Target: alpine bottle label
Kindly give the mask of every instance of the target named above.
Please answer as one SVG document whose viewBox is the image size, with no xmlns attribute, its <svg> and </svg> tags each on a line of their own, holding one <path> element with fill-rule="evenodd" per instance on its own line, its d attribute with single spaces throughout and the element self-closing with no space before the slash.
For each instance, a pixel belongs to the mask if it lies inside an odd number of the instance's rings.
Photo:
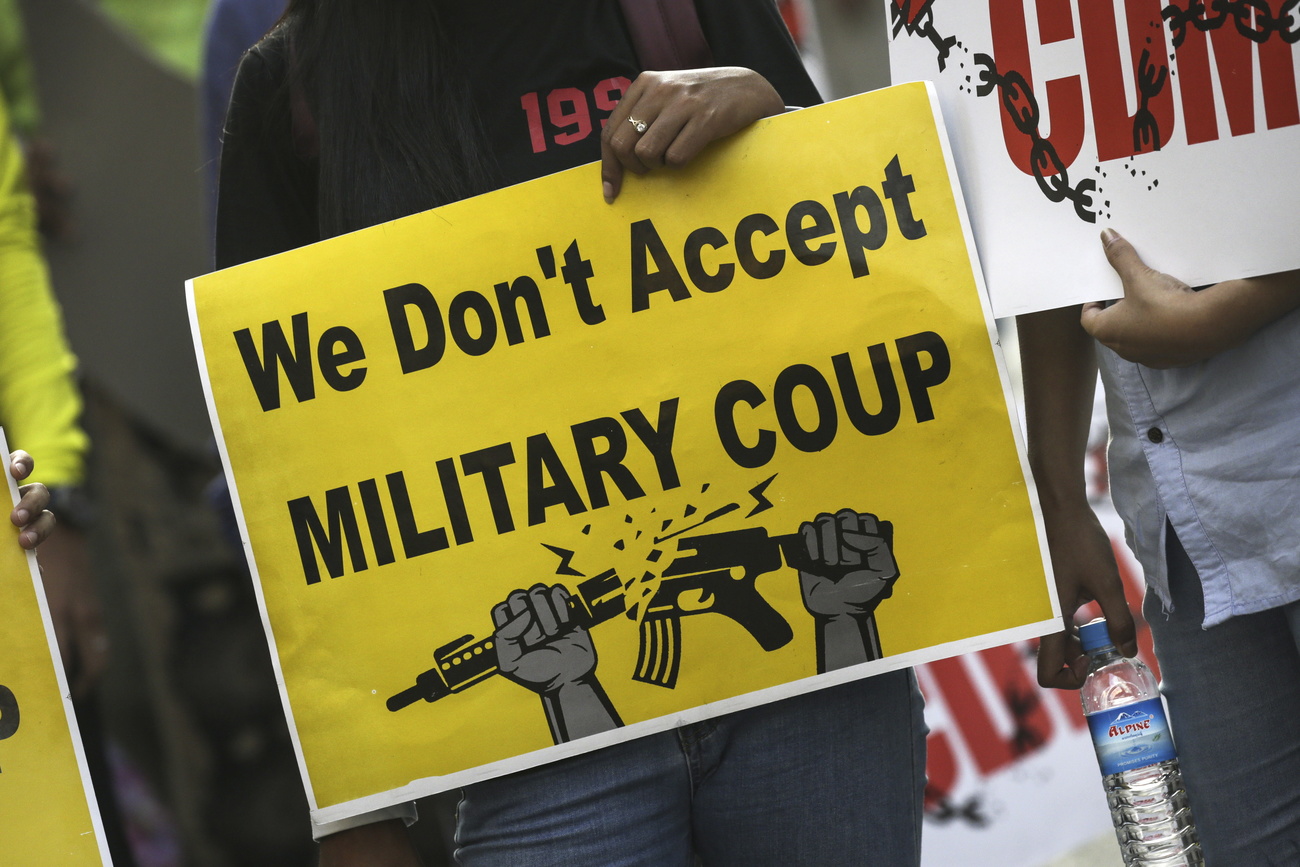
<svg viewBox="0 0 1300 867">
<path fill-rule="evenodd" d="M 1175 759 L 1176 755 L 1162 703 L 1158 697 L 1092 714 L 1087 718 L 1102 774 L 1107 776 L 1148 766 Z"/>
</svg>

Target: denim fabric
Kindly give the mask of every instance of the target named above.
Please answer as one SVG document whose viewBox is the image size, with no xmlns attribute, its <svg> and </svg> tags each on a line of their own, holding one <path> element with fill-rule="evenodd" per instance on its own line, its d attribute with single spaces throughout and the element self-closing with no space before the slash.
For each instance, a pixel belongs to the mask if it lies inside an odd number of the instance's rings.
<svg viewBox="0 0 1300 867">
<path fill-rule="evenodd" d="M 906 867 L 919 864 L 925 762 L 923 704 L 911 670 L 893 672 L 695 724 L 465 788 L 458 813 L 456 861 L 467 867 L 688 867 L 697 856 L 705 867 L 838 867 Z"/>
<path fill-rule="evenodd" d="M 1166 554 L 1174 610 L 1166 615 L 1157 596 L 1148 592 L 1143 611 L 1151 626 L 1161 671 L 1161 690 L 1166 699 L 1181 766 L 1208 867 L 1293 867 L 1300 864 L 1300 647 L 1300 602 L 1260 613 L 1239 616 L 1203 630 L 1203 596 L 1196 570 L 1171 531 Z"/>
</svg>

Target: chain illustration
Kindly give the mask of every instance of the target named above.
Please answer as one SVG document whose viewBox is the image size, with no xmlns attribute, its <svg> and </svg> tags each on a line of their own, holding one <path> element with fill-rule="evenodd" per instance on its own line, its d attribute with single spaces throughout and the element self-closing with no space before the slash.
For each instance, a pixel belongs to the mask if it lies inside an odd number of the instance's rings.
<svg viewBox="0 0 1300 867">
<path fill-rule="evenodd" d="M 1162 145 L 1161 134 L 1157 120 L 1149 107 L 1150 101 L 1161 93 L 1168 78 L 1169 71 L 1167 66 L 1162 64 L 1158 67 L 1152 64 L 1149 50 L 1144 49 L 1140 57 L 1137 83 L 1140 99 L 1140 104 L 1133 121 L 1133 139 L 1135 151 L 1160 150 Z"/>
<path fill-rule="evenodd" d="M 1041 115 L 1036 97 L 1023 74 L 1014 69 L 1000 74 L 991 55 L 974 54 L 974 64 L 981 69 L 973 92 L 981 98 L 998 91 L 1004 110 L 1019 132 L 1031 138 L 1030 160 L 1032 172 L 1041 191 L 1051 202 L 1071 201 L 1079 218 L 1095 224 L 1098 215 L 1093 195 L 1098 192 L 1095 179 L 1085 179 L 1071 186 L 1067 167 L 1053 145 L 1038 132 Z M 1174 45 L 1181 43 L 1189 23 L 1203 30 L 1221 26 L 1233 11 L 1238 15 L 1237 26 L 1259 42 L 1275 31 L 1291 43 L 1300 38 L 1300 0 L 1286 0 L 1279 17 L 1273 18 L 1264 0 L 1208 0 L 1209 6 L 1218 12 L 1218 17 L 1207 22 L 1202 16 L 1207 9 L 1206 0 L 1190 0 L 1187 12 L 1172 4 L 1161 13 L 1175 31 Z M 1167 64 L 1153 62 L 1150 49 L 1144 49 L 1139 59 L 1136 80 L 1139 104 L 1133 119 L 1133 145 L 1136 153 L 1161 150 L 1164 138 L 1150 103 L 1163 92 L 1171 74 Z M 953 47 L 962 47 L 956 37 L 941 37 L 935 27 L 932 0 L 893 0 L 890 6 L 894 39 L 905 30 L 909 35 L 927 38 L 936 48 L 939 71 L 944 71 Z M 1250 10 L 1256 10 L 1256 28 L 1249 27 Z"/>
<path fill-rule="evenodd" d="M 926 809 L 926 817 L 941 824 L 946 824 L 959 821 L 976 828 L 985 828 L 991 823 L 982 794 L 975 794 L 963 803 L 956 803 L 946 795 L 936 798 Z M 931 789 L 927 787 L 927 801 L 930 801 Z"/>
<path fill-rule="evenodd" d="M 1001 98 L 1002 106 L 1020 133 L 1030 137 L 1032 141 L 1030 160 L 1034 176 L 1043 194 L 1052 202 L 1072 201 L 1077 215 L 1086 222 L 1096 223 L 1097 217 L 1092 196 L 1096 189 L 1096 180 L 1088 178 L 1071 187 L 1068 175 L 1068 169 L 1052 144 L 1041 136 L 1038 128 L 1041 117 L 1037 100 L 1023 75 L 1013 70 L 1000 75 L 993 60 L 986 54 L 975 54 L 974 63 L 983 67 L 976 90 L 978 96 L 988 96 L 997 88 Z M 1159 137 L 1158 128 L 1153 134 L 1148 128 L 1147 133 Z M 1154 117 L 1149 123 L 1154 129 Z"/>
<path fill-rule="evenodd" d="M 1037 100 L 1023 75 L 1015 70 L 1000 75 L 992 58 L 984 54 L 975 54 L 973 63 L 982 67 L 975 93 L 982 98 L 998 90 L 1003 107 L 1019 132 L 1032 138 L 1030 160 L 1034 176 L 1041 191 L 1052 202 L 1071 201 L 1078 216 L 1086 222 L 1096 223 L 1097 218 L 1092 195 L 1097 189 L 1095 179 L 1086 179 L 1071 187 L 1067 167 L 1052 144 L 1039 133 L 1040 111 Z M 941 37 L 935 27 L 932 7 L 934 0 L 893 0 L 890 6 L 894 39 L 905 29 L 909 35 L 927 38 L 936 48 L 939 71 L 944 71 L 953 46 L 961 46 L 955 37 Z M 1159 146 L 1160 133 L 1155 119 L 1147 107 L 1149 99 L 1159 93 L 1164 84 L 1167 69 L 1150 67 L 1149 56 L 1145 54 L 1140 84 L 1142 103 L 1135 118 L 1134 141 L 1150 142 L 1156 150 Z"/>
<path fill-rule="evenodd" d="M 892 35 L 896 38 L 904 28 L 910 35 L 925 37 L 935 46 L 939 71 L 944 71 L 952 49 L 957 43 L 956 36 L 942 37 L 935 28 L 932 7 L 934 0 L 894 0 L 890 7 L 893 31 Z"/>
<path fill-rule="evenodd" d="M 1188 0 L 1186 9 L 1172 3 L 1162 10 L 1162 18 L 1168 22 L 1173 34 L 1173 46 L 1179 48 L 1185 39 L 1189 25 L 1203 32 L 1219 29 L 1231 18 L 1239 34 L 1257 43 L 1264 43 L 1275 34 L 1290 45 L 1300 42 L 1300 0 L 1284 0 L 1278 15 L 1274 18 L 1266 0 L 1207 0 Z"/>
</svg>

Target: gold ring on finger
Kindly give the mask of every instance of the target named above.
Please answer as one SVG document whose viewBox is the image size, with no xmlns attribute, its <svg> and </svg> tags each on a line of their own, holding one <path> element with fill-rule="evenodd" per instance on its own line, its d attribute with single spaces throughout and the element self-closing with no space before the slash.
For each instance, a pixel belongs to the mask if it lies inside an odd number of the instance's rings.
<svg viewBox="0 0 1300 867">
<path fill-rule="evenodd" d="M 648 129 L 648 123 L 633 117 L 628 117 L 628 121 L 635 129 L 638 134 L 642 134 Z"/>
</svg>

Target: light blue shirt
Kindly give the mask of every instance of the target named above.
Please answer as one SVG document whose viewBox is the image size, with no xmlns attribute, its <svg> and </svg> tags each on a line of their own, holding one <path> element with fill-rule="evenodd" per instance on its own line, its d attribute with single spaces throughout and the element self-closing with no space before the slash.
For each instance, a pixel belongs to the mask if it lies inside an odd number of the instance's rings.
<svg viewBox="0 0 1300 867">
<path fill-rule="evenodd" d="M 1111 430 L 1108 454 L 1112 499 L 1125 524 L 1128 543 L 1142 566 L 1149 586 L 1169 609 L 1171 605 L 1164 552 L 1166 520 L 1171 524 L 1201 579 L 1205 602 L 1204 628 L 1236 615 L 1262 611 L 1300 599 L 1300 310 L 1259 331 L 1248 343 L 1190 367 L 1158 370 L 1127 362 L 1102 345 L 1098 350 Z"/>
</svg>

